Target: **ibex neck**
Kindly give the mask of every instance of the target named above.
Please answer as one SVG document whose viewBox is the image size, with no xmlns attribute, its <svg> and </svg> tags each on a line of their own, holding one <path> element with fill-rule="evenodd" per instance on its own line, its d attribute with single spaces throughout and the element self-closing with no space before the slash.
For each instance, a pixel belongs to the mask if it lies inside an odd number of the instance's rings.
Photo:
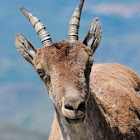
<svg viewBox="0 0 140 140">
<path fill-rule="evenodd" d="M 101 133 L 97 124 L 100 121 L 99 118 L 100 115 L 98 107 L 93 97 L 93 95 L 91 95 L 88 102 L 87 107 L 87 111 L 85 119 L 83 123 L 79 125 L 72 125 L 67 123 L 65 119 L 61 114 L 60 112 L 56 110 L 57 118 L 58 122 L 62 137 L 62 140 L 94 140 L 102 138 Z"/>
</svg>

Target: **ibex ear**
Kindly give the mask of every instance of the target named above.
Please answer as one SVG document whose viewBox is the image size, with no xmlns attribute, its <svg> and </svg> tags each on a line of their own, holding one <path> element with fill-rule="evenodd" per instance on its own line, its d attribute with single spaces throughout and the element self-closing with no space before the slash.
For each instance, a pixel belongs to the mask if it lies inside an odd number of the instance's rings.
<svg viewBox="0 0 140 140">
<path fill-rule="evenodd" d="M 28 62 L 34 66 L 34 62 L 37 51 L 37 49 L 23 36 L 19 34 L 16 34 L 15 37 L 15 44 L 17 49 L 23 58 L 28 61 Z"/>
<path fill-rule="evenodd" d="M 84 44 L 93 50 L 93 54 L 95 52 L 99 45 L 101 41 L 102 37 L 102 28 L 99 20 L 97 19 L 99 18 L 95 18 L 92 22 L 86 37 L 84 41 L 83 42 Z"/>
</svg>

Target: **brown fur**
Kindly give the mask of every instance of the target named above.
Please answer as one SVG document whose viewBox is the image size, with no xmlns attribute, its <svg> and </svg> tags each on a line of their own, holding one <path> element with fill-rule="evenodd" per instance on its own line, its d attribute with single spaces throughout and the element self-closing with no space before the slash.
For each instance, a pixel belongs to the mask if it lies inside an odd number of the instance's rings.
<svg viewBox="0 0 140 140">
<path fill-rule="evenodd" d="M 94 96 L 97 103 L 102 113 L 105 117 L 107 122 L 111 127 L 113 129 L 117 128 L 122 135 L 127 136 L 127 135 L 134 136 L 134 139 L 138 138 L 139 135 L 140 137 L 140 103 L 139 105 L 140 99 L 140 94 L 139 96 L 138 92 L 140 89 L 140 79 L 133 71 L 126 67 L 119 64 L 101 64 L 93 66 L 92 72 L 90 78 L 90 86 L 92 93 L 96 96 Z"/>
<path fill-rule="evenodd" d="M 55 111 L 55 115 L 50 136 L 50 140 L 118 140 L 138 140 L 140 136 L 140 79 L 133 71 L 126 67 L 118 64 L 102 64 L 92 65 L 92 59 L 93 51 L 82 43 L 76 41 L 72 43 L 64 40 L 41 49 L 37 50 L 21 35 L 17 34 L 15 38 L 16 46 L 20 53 L 28 62 L 32 64 L 44 82 L 50 97 L 54 105 Z"/>
<path fill-rule="evenodd" d="M 62 98 L 69 94 L 71 98 L 75 98 L 74 93 L 78 94 L 82 96 L 81 92 L 82 93 L 86 91 L 85 84 L 86 83 L 85 78 L 84 72 L 90 60 L 91 60 L 92 52 L 91 50 L 80 42 L 70 43 L 64 40 L 62 42 L 51 44 L 53 45 L 40 49 L 38 51 L 35 63 L 35 67 L 36 69 L 41 66 L 46 72 L 51 81 L 43 79 L 48 90 L 50 96 L 56 108 L 56 116 L 55 116 L 50 137 L 50 140 L 60 140 L 62 134 L 64 139 L 80 140 L 91 139 L 95 139 L 99 140 L 106 139 L 106 140 L 110 139 L 114 140 L 119 139 L 126 139 L 137 140 L 140 136 L 140 95 L 137 93 L 140 89 L 140 79 L 133 71 L 126 67 L 118 64 L 101 64 L 93 65 L 92 70 L 90 76 L 90 88 L 91 94 L 87 103 L 87 113 L 85 121 L 80 125 L 83 127 L 78 126 L 74 128 L 70 125 L 69 125 L 62 119 L 63 117 L 59 109 L 61 109 L 63 105 L 62 102 Z M 89 127 L 88 123 L 94 125 L 90 127 L 95 131 L 90 131 L 89 134 L 90 137 L 86 136 L 85 129 Z M 82 136 L 77 136 L 80 131 Z M 67 130 L 67 133 L 63 132 Z M 72 133 L 72 137 L 70 133 Z"/>
<path fill-rule="evenodd" d="M 45 47 L 46 48 L 39 49 L 38 54 L 35 63 L 36 70 L 40 64 L 45 70 L 48 76 L 52 78 L 51 79 L 50 87 L 51 87 L 53 83 L 56 88 L 52 89 L 57 91 L 56 92 L 60 91 L 61 97 L 63 96 L 65 91 L 65 87 L 72 86 L 74 85 L 76 89 L 81 90 L 78 92 L 84 92 L 82 91 L 86 89 L 84 87 L 85 79 L 83 78 L 84 76 L 84 71 L 86 67 L 86 65 L 84 64 L 88 63 L 88 59 L 92 56 L 92 51 L 87 47 L 80 42 L 73 43 L 69 43 L 68 41 L 63 40 L 63 41 L 58 43 L 54 43 L 53 45 Z M 48 84 L 46 85 L 49 89 Z M 63 81 L 63 85 L 62 83 L 61 81 Z M 43 63 L 46 62 L 48 63 Z M 56 91 L 51 91 L 54 92 Z"/>
<path fill-rule="evenodd" d="M 117 140 L 127 139 L 132 140 L 138 140 L 140 136 L 140 103 L 139 105 L 140 99 L 140 95 L 138 94 L 138 90 L 140 90 L 140 80 L 135 73 L 128 68 L 124 66 L 117 64 L 95 64 L 97 65 L 93 65 L 92 71 L 90 77 L 90 85 L 91 91 L 100 109 L 96 108 L 97 114 L 99 113 L 100 115 L 100 111 L 101 110 L 101 112 L 105 119 L 105 123 L 103 120 L 98 120 L 97 122 L 103 123 L 101 127 L 103 128 L 108 125 L 112 130 L 107 129 L 109 130 L 103 129 L 105 135 L 109 137 L 106 139 Z M 59 132 L 57 121 L 55 117 L 55 120 L 52 126 L 52 131 L 50 136 L 50 140 L 57 140 L 62 139 L 55 134 Z M 54 125 L 56 129 L 54 134 Z M 97 115 L 98 119 L 100 119 L 101 118 Z M 99 135 L 97 139 L 100 139 Z M 96 126 L 101 125 L 100 123 Z M 99 131 L 98 128 L 97 131 Z M 98 134 L 98 132 L 95 133 Z M 107 138 L 102 138 L 105 139 Z"/>
</svg>

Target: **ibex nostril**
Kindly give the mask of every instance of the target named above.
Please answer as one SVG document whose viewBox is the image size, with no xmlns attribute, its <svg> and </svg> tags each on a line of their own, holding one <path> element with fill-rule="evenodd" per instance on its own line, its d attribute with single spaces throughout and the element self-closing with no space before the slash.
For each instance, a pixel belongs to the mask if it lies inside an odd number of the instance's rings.
<svg viewBox="0 0 140 140">
<path fill-rule="evenodd" d="M 72 106 L 68 104 L 65 105 L 65 109 L 73 111 L 76 110 L 76 111 L 80 111 L 84 112 L 85 110 L 85 102 L 81 102 L 78 106 L 74 104 L 72 105 L 74 106 Z M 77 106 L 77 107 L 76 108 L 76 106 Z"/>
<path fill-rule="evenodd" d="M 72 110 L 74 110 L 74 108 L 68 105 L 65 105 L 65 109 Z"/>
<path fill-rule="evenodd" d="M 81 104 L 79 105 L 77 110 L 84 111 L 85 111 L 85 102 L 81 102 L 83 103 L 79 103 Z"/>
</svg>

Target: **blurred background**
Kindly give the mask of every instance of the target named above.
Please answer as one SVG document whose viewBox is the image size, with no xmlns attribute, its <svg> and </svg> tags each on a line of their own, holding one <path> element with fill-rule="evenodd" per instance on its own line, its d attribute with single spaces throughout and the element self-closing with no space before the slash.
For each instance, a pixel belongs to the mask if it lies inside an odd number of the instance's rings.
<svg viewBox="0 0 140 140">
<path fill-rule="evenodd" d="M 40 48 L 41 44 L 39 38 L 34 29 L 27 19 L 22 14 L 18 8 L 18 4 L 20 4 L 39 18 L 44 24 L 51 35 L 53 41 L 55 42 L 63 39 L 67 39 L 68 33 L 68 27 L 71 16 L 75 8 L 79 2 L 79 0 L 43 0 L 39 1 L 23 0 L 0 0 L 0 140 L 44 140 L 48 139 L 54 112 L 53 106 L 45 90 L 43 83 L 33 68 L 22 58 L 15 48 L 14 39 L 15 34 L 19 33 L 25 36 L 35 47 Z M 83 42 L 93 18 L 98 17 L 102 24 L 103 30 L 103 37 L 100 45 L 93 58 L 94 58 L 95 63 L 119 63 L 127 66 L 132 69 L 140 76 L 140 0 L 116 0 L 118 1 L 110 0 L 85 0 L 81 21 L 79 33 L 79 40 Z"/>
</svg>

